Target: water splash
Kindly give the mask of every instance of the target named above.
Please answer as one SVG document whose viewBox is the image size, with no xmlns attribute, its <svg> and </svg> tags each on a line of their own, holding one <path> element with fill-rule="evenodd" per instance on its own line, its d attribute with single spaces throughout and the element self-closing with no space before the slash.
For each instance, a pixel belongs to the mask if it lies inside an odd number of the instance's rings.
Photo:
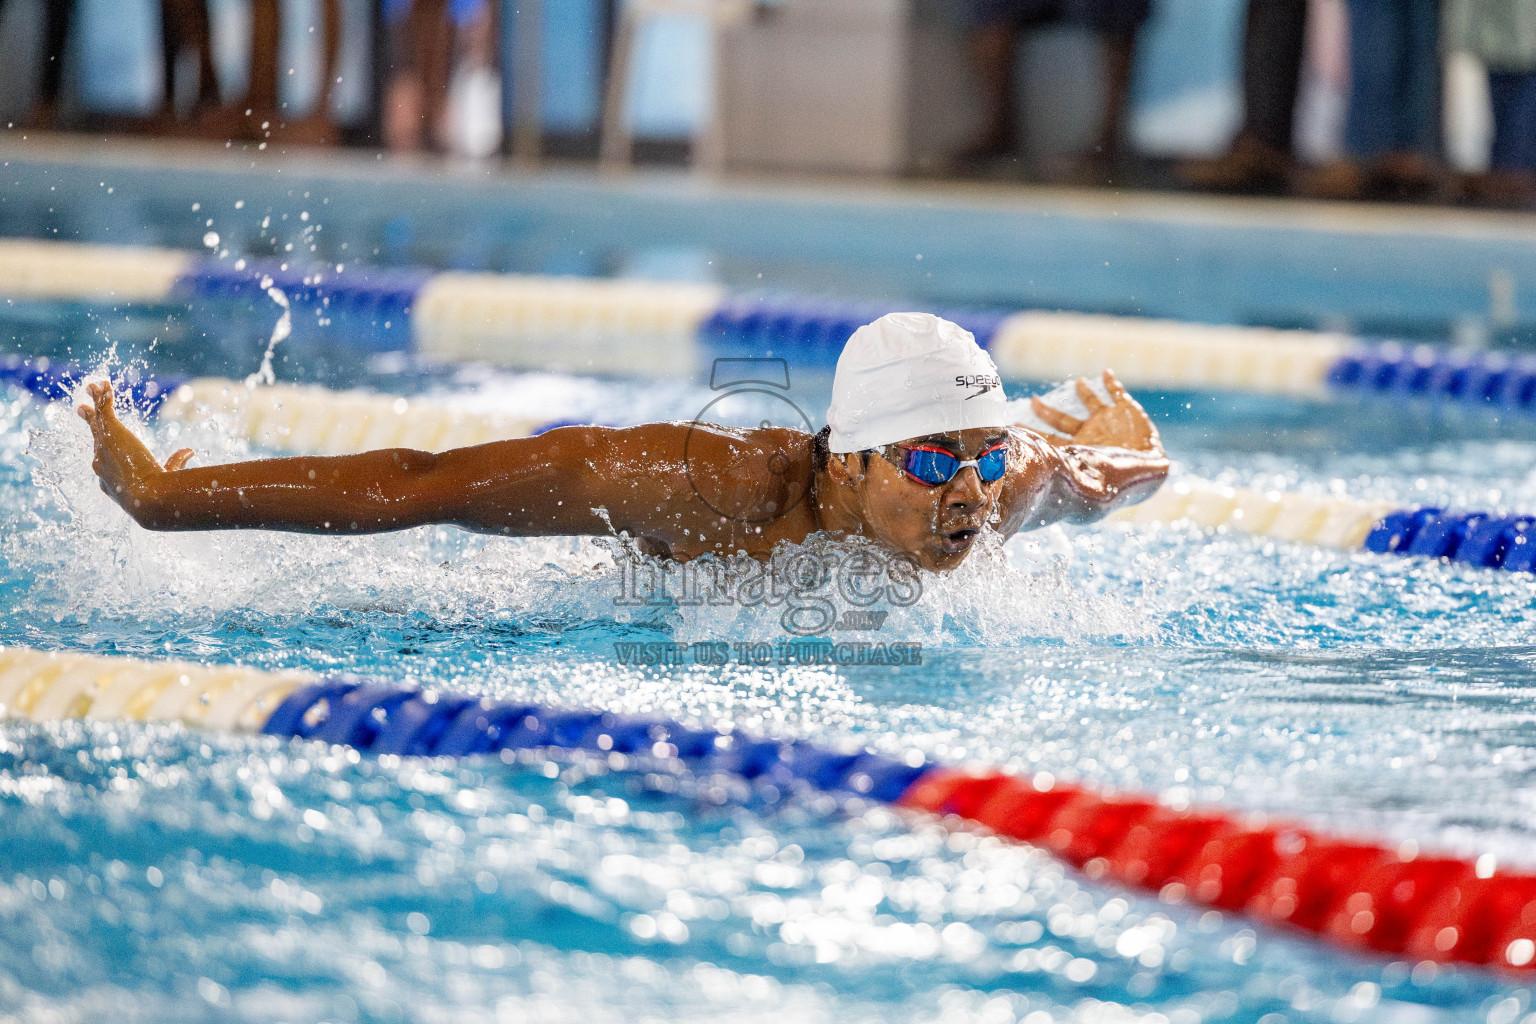
<svg viewBox="0 0 1536 1024">
<path fill-rule="evenodd" d="M 247 389 L 253 389 L 260 385 L 271 385 L 276 382 L 273 367 L 273 358 L 276 346 L 289 337 L 292 332 L 292 318 L 289 300 L 283 290 L 275 286 L 270 276 L 264 276 L 260 283 L 269 297 L 282 311 L 273 328 L 259 367 L 255 372 L 245 378 L 244 382 Z"/>
<path fill-rule="evenodd" d="M 736 1018 L 784 1006 L 808 1020 L 991 1020 L 1035 1024 L 1289 1020 L 1301 1024 L 1519 1020 L 1529 996 L 1491 977 L 1349 958 L 1227 918 L 1141 901 L 1064 874 L 1026 850 L 813 800 L 755 814 L 723 810 L 682 780 L 595 763 L 532 765 L 352 762 L 338 748 L 190 734 L 176 726 L 7 726 L 0 798 L 13 817 L 0 903 L 14 941 L 0 946 L 0 1004 L 90 1019 L 112 1004 L 145 1008 L 140 1019 L 402 1018 L 608 1020 L 639 1010 L 662 1019 Z M 962 569 L 924 585 L 923 601 L 892 609 L 878 635 L 925 643 L 922 666 L 621 666 L 612 655 L 616 640 L 772 639 L 783 634 L 781 605 L 619 607 L 616 548 L 590 540 L 508 541 L 437 529 L 349 539 L 263 533 L 154 534 L 137 528 L 94 485 L 86 428 L 67 411 L 16 397 L 0 406 L 0 518 L 8 642 L 360 672 L 514 699 L 652 712 L 752 729 L 986 761 L 1278 813 L 1516 860 L 1531 849 L 1533 581 L 1418 560 L 1373 558 L 1173 527 L 1056 529 L 981 544 Z M 160 455 L 190 443 L 214 462 L 251 454 L 212 422 L 188 425 L 134 423 Z M 1512 449 L 1492 478 L 1521 487 L 1532 450 Z M 849 557 L 860 545 L 817 540 L 785 553 Z M 1416 479 L 1377 459 L 1382 488 L 1412 494 Z"/>
</svg>

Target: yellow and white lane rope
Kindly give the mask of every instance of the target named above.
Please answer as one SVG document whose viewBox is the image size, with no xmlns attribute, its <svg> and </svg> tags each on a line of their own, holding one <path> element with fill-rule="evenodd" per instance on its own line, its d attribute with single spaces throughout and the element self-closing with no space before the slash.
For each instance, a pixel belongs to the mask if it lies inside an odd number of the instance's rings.
<svg viewBox="0 0 1536 1024">
<path fill-rule="evenodd" d="M 1306 396 L 1326 394 L 1328 371 L 1348 349 L 1352 340 L 1345 335 L 1234 326 L 1225 326 L 1076 313 L 1022 312 L 1003 319 L 992 339 L 990 351 L 1003 377 L 1051 381 L 1080 376 L 1094 377 L 1110 366 L 1127 386 L 1203 390 L 1207 389 Z"/>
<path fill-rule="evenodd" d="M 152 662 L 124 657 L 38 651 L 24 648 L 0 647 L 0 717 L 41 721 L 77 718 L 106 720 L 179 721 L 195 727 L 224 731 L 258 731 L 281 701 L 297 687 L 315 680 L 312 673 L 274 672 L 229 665 L 211 666 L 187 662 Z"/>
<path fill-rule="evenodd" d="M 146 247 L 104 246 L 65 242 L 7 239 L 0 242 L 0 296 L 14 298 L 73 300 L 106 300 L 128 302 L 164 302 L 196 258 L 193 253 Z"/>
<path fill-rule="evenodd" d="M 1209 529 L 1225 529 L 1286 541 L 1349 550 L 1360 550 L 1373 526 L 1401 504 L 1330 497 L 1320 497 L 1280 491 L 1265 492 L 1223 486 L 1200 480 L 1178 480 L 1167 484 L 1142 503 L 1117 510 L 1110 518 L 1115 521 L 1137 524 L 1186 522 Z"/>
<path fill-rule="evenodd" d="M 204 377 L 179 386 L 158 409 L 157 418 L 187 422 L 199 421 L 214 415 L 235 434 L 260 447 L 297 453 L 330 455 L 354 453 L 383 448 L 412 448 L 425 451 L 439 451 L 529 435 L 540 425 L 535 421 L 499 413 L 481 413 L 456 409 L 427 400 L 360 392 L 339 392 L 316 386 L 284 384 L 250 387 L 238 381 Z"/>
<path fill-rule="evenodd" d="M 722 301 L 725 290 L 715 285 L 649 281 L 541 277 L 491 274 L 441 273 L 429 279 L 415 299 L 410 317 L 418 353 L 428 358 L 453 361 L 480 360 L 511 368 L 560 370 L 653 377 L 693 375 L 700 370 L 698 327 Z"/>
</svg>

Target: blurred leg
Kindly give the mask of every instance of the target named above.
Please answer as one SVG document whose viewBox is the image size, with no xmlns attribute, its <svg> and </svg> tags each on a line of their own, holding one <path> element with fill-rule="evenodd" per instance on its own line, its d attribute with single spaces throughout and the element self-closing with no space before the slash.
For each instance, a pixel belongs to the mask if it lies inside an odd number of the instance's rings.
<svg viewBox="0 0 1536 1024">
<path fill-rule="evenodd" d="M 1095 147 L 1104 160 L 1112 164 L 1120 162 L 1122 146 L 1122 132 L 1128 105 L 1130 82 L 1134 64 L 1136 33 L 1133 31 L 1106 36 L 1103 42 L 1104 84 L 1104 103 L 1098 142 Z"/>
<path fill-rule="evenodd" d="M 1400 70 L 1404 45 L 1399 18 L 1393 0 L 1349 0 L 1351 90 L 1345 130 L 1345 149 L 1356 160 L 1374 160 L 1395 148 Z"/>
<path fill-rule="evenodd" d="M 981 131 L 974 149 L 977 156 L 1006 153 L 1013 149 L 1016 113 L 1014 102 L 1014 58 L 1017 46 L 1017 31 L 1009 21 L 1000 20 L 975 28 L 971 35 L 968 49 L 979 84 L 983 115 Z"/>
<path fill-rule="evenodd" d="M 387 147 L 394 151 L 414 151 L 433 138 L 446 100 L 448 52 L 452 42 L 446 0 L 411 0 L 408 7 L 394 20 L 398 28 L 393 34 L 398 41 L 394 64 L 384 99 L 384 134 Z"/>
<path fill-rule="evenodd" d="M 333 92 L 338 64 L 342 23 L 341 0 L 323 0 L 322 9 L 324 39 L 322 43 L 322 64 L 319 93 L 316 105 L 315 114 L 329 121 L 330 103 Z"/>
<path fill-rule="evenodd" d="M 1346 140 L 1353 154 L 1366 161 L 1374 186 L 1383 197 L 1400 200 L 1432 198 L 1446 192 L 1452 183 L 1438 163 L 1440 111 L 1439 0 L 1351 0 L 1352 28 L 1357 4 L 1363 9 L 1374 8 L 1365 21 L 1374 35 L 1351 45 L 1352 60 L 1365 59 L 1365 76 L 1355 75 Z M 1355 117 L 1356 96 L 1369 123 Z"/>
<path fill-rule="evenodd" d="M 187 0 L 185 7 L 188 43 L 196 48 L 199 61 L 197 103 L 199 107 L 208 108 L 218 107 L 221 99 L 218 79 L 213 61 L 211 29 L 206 0 Z"/>
<path fill-rule="evenodd" d="M 433 148 L 445 148 L 444 131 L 454 41 L 453 24 L 449 17 L 447 0 L 416 0 L 415 8 L 421 12 L 416 34 L 418 43 L 417 66 L 423 93 L 422 115 L 424 120 L 423 131 L 426 144 Z"/>
<path fill-rule="evenodd" d="M 416 40 L 412 34 L 417 4 L 409 0 L 382 0 L 383 14 L 381 19 L 386 27 L 388 62 L 381 91 L 381 129 L 385 147 L 394 152 L 408 152 L 420 149 L 422 129 L 422 99 L 420 78 L 416 66 Z"/>
<path fill-rule="evenodd" d="M 1097 38 L 1100 61 L 1101 102 L 1094 136 L 1086 148 L 1065 161 L 1050 161 L 1045 172 L 1048 179 L 1083 185 L 1103 185 L 1112 183 L 1121 164 L 1123 127 L 1128 104 L 1137 35 L 1150 12 L 1150 0 L 1063 0 L 1053 14 L 1063 22 L 1092 30 Z"/>
<path fill-rule="evenodd" d="M 1291 151 L 1294 110 L 1305 36 L 1307 0 L 1250 0 L 1247 9 L 1243 53 L 1243 93 L 1245 108 L 1243 133 L 1273 150 L 1287 154 Z"/>
<path fill-rule="evenodd" d="M 330 118 L 331 99 L 334 87 L 340 42 L 341 24 L 340 0 L 323 0 L 321 7 L 322 26 L 320 82 L 313 110 L 302 119 L 284 121 L 281 136 L 284 142 L 308 145 L 330 145 L 336 141 L 336 129 Z"/>
<path fill-rule="evenodd" d="M 61 91 L 63 66 L 74 6 L 73 0 L 46 0 L 45 9 L 44 47 L 43 54 L 44 65 L 38 95 L 31 117 L 32 123 L 40 127 L 48 127 L 52 125 Z"/>
<path fill-rule="evenodd" d="M 1076 0 L 1062 4 L 1062 15 L 1067 21 L 1085 24 L 1096 32 L 1100 40 L 1102 87 L 1102 107 L 1096 141 L 1088 156 L 1106 167 L 1118 164 L 1121 154 L 1121 135 L 1127 111 L 1137 35 L 1150 14 L 1151 0 Z"/>
<path fill-rule="evenodd" d="M 1440 13 L 1438 0 L 1398 0 L 1402 47 L 1398 117 L 1394 149 L 1432 160 L 1437 159 L 1442 147 L 1440 126 L 1442 105 L 1439 42 Z"/>
<path fill-rule="evenodd" d="M 1494 72 L 1489 76 L 1494 115 L 1494 135 L 1491 164 L 1494 171 L 1506 171 L 1536 173 L 1536 72 Z"/>
<path fill-rule="evenodd" d="M 280 16 L 277 0 L 251 0 L 251 51 L 249 85 L 246 105 L 258 115 L 275 115 L 278 103 L 278 75 Z"/>
<path fill-rule="evenodd" d="M 190 51 L 198 57 L 198 79 L 194 107 L 204 110 L 218 106 L 220 97 L 216 72 L 213 64 L 210 24 L 205 0 L 161 0 L 161 32 L 165 76 L 163 112 L 171 115 L 175 103 L 174 80 L 177 64 L 181 55 Z"/>
<path fill-rule="evenodd" d="M 1536 202 L 1536 72 L 1489 72 L 1488 79 L 1494 126 L 1490 168 L 1486 173 L 1467 175 L 1463 180 L 1466 198 L 1487 205 L 1503 207 L 1528 207 Z"/>
<path fill-rule="evenodd" d="M 1307 0 L 1248 0 L 1243 43 L 1243 75 L 1244 121 L 1225 155 L 1214 159 L 1189 161 L 1179 169 L 1182 179 L 1198 187 L 1232 190 L 1274 189 L 1286 185 L 1291 168 L 1292 127 L 1306 30 Z"/>
<path fill-rule="evenodd" d="M 175 117 L 175 90 L 176 68 L 181 47 L 177 14 L 178 0 L 161 0 L 160 37 L 162 49 L 162 84 L 159 116 L 167 121 Z"/>
</svg>

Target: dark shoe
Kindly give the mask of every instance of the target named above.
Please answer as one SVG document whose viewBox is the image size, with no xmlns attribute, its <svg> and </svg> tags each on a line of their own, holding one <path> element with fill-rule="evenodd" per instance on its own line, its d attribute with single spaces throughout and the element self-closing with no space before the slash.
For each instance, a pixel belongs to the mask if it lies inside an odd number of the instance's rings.
<svg viewBox="0 0 1536 1024">
<path fill-rule="evenodd" d="M 39 100 L 34 104 L 25 117 L 21 118 L 21 127 L 34 130 L 47 131 L 54 129 L 57 121 L 57 106 L 53 101 Z"/>
<path fill-rule="evenodd" d="M 1399 152 L 1384 155 L 1371 167 L 1368 186 L 1371 197 L 1395 201 L 1447 201 L 1454 198 L 1455 179 L 1444 167 L 1417 153 Z"/>
<path fill-rule="evenodd" d="M 1510 209 L 1526 209 L 1536 206 L 1536 174 L 1521 170 L 1494 170 L 1486 173 L 1465 175 L 1461 181 L 1463 196 L 1468 202 L 1491 207 Z"/>
<path fill-rule="evenodd" d="M 1227 153 L 1218 158 L 1186 161 L 1177 167 L 1175 173 L 1183 182 L 1191 187 L 1221 191 L 1243 192 L 1279 190 L 1285 188 L 1291 169 L 1289 154 L 1269 146 L 1250 136 L 1238 135 Z"/>
<path fill-rule="evenodd" d="M 1367 177 L 1359 165 L 1347 160 L 1339 160 L 1322 166 L 1306 169 L 1297 176 L 1295 190 L 1298 194 L 1309 198 L 1331 200 L 1358 200 L 1366 194 Z"/>
<path fill-rule="evenodd" d="M 1106 187 L 1124 183 L 1120 163 L 1111 155 L 1099 149 L 1089 151 L 1048 161 L 1041 170 L 1040 179 L 1050 184 L 1080 187 Z"/>
<path fill-rule="evenodd" d="M 996 171 L 1005 165 L 1017 166 L 1019 154 L 1013 142 L 1008 136 L 989 131 L 973 144 L 953 154 L 947 161 L 947 170 L 951 173 L 963 175 L 984 174 Z"/>
<path fill-rule="evenodd" d="M 309 147 L 328 147 L 336 144 L 338 137 L 337 129 L 324 114 L 316 113 L 299 120 L 291 122 L 279 122 L 274 133 L 274 141 L 286 145 Z"/>
</svg>

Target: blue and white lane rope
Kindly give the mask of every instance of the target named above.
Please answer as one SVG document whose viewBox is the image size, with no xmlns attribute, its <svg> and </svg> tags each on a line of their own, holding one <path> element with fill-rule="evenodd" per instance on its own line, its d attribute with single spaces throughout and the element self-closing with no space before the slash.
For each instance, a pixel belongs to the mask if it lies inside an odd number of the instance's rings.
<svg viewBox="0 0 1536 1024">
<path fill-rule="evenodd" d="M 633 763 L 737 780 L 768 799 L 809 789 L 971 820 L 1007 837 L 1038 844 L 1094 879 L 1125 884 L 1173 902 L 1189 901 L 1304 930 L 1336 945 L 1419 960 L 1452 961 L 1520 970 L 1536 968 L 1536 875 L 1500 869 L 1491 853 L 1471 859 L 1420 853 L 1417 846 L 1327 835 L 1305 826 L 1228 809 L 1165 804 L 1151 795 L 1104 791 L 1041 774 L 1031 776 L 931 763 L 915 752 L 901 758 L 808 742 L 755 737 L 727 728 L 698 728 L 658 716 L 623 715 L 429 692 L 393 684 L 250 669 L 0 648 L 0 718 L 41 722 L 66 718 L 181 722 L 192 728 L 251 732 L 345 746 L 379 756 L 448 758 L 492 756 L 514 764 L 524 751 L 564 751 L 602 758 L 616 769 Z"/>
<path fill-rule="evenodd" d="M 1133 523 L 1186 523 L 1212 530 L 1231 531 L 1332 548 L 1438 559 L 1477 567 L 1519 572 L 1536 572 L 1536 516 L 1493 512 L 1448 510 L 1437 507 L 1403 507 L 1391 502 L 1313 496 L 1289 492 L 1264 492 L 1221 486 L 1198 480 L 1180 480 L 1166 485 L 1144 502 L 1115 512 L 1112 519 Z"/>
<path fill-rule="evenodd" d="M 712 284 L 527 276 L 371 267 L 300 267 L 276 260 L 228 260 L 181 251 L 0 239 L 0 297 L 152 303 L 214 298 L 265 301 L 267 288 L 280 288 L 297 311 L 310 310 L 333 324 L 337 343 L 369 351 L 400 350 L 443 361 L 481 360 L 510 367 L 651 376 L 694 375 L 720 355 L 775 355 L 806 363 L 830 365 L 854 328 L 892 310 L 889 303 L 853 302 L 767 294 L 732 294 Z M 1113 368 L 1129 386 L 1184 390 L 1218 390 L 1317 397 L 1341 393 L 1406 397 L 1486 407 L 1510 414 L 1536 414 L 1536 359 L 1493 352 L 1369 342 L 1340 334 L 1197 324 L 1046 311 L 991 312 L 934 309 L 970 330 L 1010 379 L 1057 380 Z"/>
</svg>

